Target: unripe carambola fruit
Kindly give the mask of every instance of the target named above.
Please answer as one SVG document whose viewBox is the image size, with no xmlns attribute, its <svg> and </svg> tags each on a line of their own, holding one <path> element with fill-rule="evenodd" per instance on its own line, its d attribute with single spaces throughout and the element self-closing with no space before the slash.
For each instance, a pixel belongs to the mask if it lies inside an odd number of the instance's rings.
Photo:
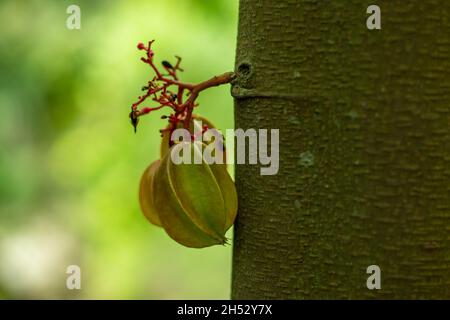
<svg viewBox="0 0 450 320">
<path fill-rule="evenodd" d="M 153 178 L 154 174 L 160 163 L 160 160 L 156 160 L 149 165 L 144 172 L 140 180 L 139 199 L 141 210 L 144 215 L 148 221 L 157 226 L 161 227 L 161 223 L 158 215 L 154 207 L 153 202 Z M 194 123 L 194 121 L 201 121 L 201 123 L 208 126 L 208 128 L 214 128 L 211 122 L 205 118 L 201 116 L 196 115 L 192 115 L 191 124 L 189 129 L 191 133 L 194 133 L 195 126 L 198 126 L 198 122 Z M 163 134 L 160 147 L 161 158 L 166 154 L 169 149 L 169 134 L 166 130 Z M 178 128 L 182 128 L 181 122 L 178 126 Z M 225 154 L 224 156 L 224 164 L 225 162 Z"/>
<path fill-rule="evenodd" d="M 208 164 L 204 161 L 200 164 L 188 163 L 175 164 L 172 160 L 172 153 L 181 154 L 180 150 L 190 150 L 192 157 L 201 157 L 204 145 L 198 142 L 180 142 L 171 147 L 162 159 L 153 177 L 152 201 L 162 226 L 171 238 L 185 246 L 198 248 L 205 247 L 226 242 L 225 234 L 234 222 L 237 211 L 237 196 L 234 184 L 224 165 L 218 164 Z"/>
<path fill-rule="evenodd" d="M 141 210 L 146 218 L 153 224 L 157 226 L 161 226 L 161 222 L 153 204 L 153 182 L 154 174 L 160 163 L 159 159 L 150 164 L 144 172 L 141 178 L 140 184 L 139 195 L 139 199 Z"/>
</svg>

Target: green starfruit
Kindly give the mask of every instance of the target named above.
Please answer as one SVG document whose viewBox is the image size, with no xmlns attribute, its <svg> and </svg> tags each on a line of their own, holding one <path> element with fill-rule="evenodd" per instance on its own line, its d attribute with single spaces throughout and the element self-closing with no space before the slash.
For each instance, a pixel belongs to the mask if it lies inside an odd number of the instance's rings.
<svg viewBox="0 0 450 320">
<path fill-rule="evenodd" d="M 160 161 L 156 161 L 145 171 L 141 184 L 141 208 L 150 222 L 162 226 L 169 236 L 180 244 L 189 247 L 200 248 L 218 244 L 226 243 L 225 233 L 233 225 L 237 211 L 237 196 L 234 184 L 226 169 L 225 164 L 209 164 L 204 161 L 203 152 L 205 145 L 199 142 L 180 142 L 170 148 Z M 172 160 L 185 152 L 190 152 L 192 158 L 197 157 L 202 163 L 181 163 L 177 164 Z"/>
<path fill-rule="evenodd" d="M 150 164 L 144 172 L 141 178 L 140 184 L 139 195 L 139 201 L 141 209 L 145 217 L 153 224 L 157 226 L 161 226 L 161 222 L 153 204 L 153 180 L 154 174 L 160 163 L 159 159 Z"/>
</svg>

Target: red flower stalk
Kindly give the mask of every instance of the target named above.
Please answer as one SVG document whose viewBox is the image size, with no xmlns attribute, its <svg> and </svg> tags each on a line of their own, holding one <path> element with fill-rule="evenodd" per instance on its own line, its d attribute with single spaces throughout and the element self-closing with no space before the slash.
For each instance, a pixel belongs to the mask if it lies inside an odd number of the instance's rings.
<svg viewBox="0 0 450 320">
<path fill-rule="evenodd" d="M 145 51 L 145 56 L 140 59 L 151 67 L 155 75 L 142 89 L 146 93 L 138 97 L 138 101 L 132 104 L 129 116 L 136 133 L 139 117 L 157 110 L 167 107 L 172 110 L 171 114 L 162 118 L 168 118 L 169 126 L 159 131 L 169 131 L 171 132 L 177 128 L 178 123 L 182 123 L 184 128 L 189 129 L 193 108 L 199 105 L 195 102 L 200 92 L 211 87 L 229 83 L 233 80 L 235 76 L 233 72 L 228 72 L 197 84 L 184 83 L 179 80 L 178 73 L 184 70 L 180 68 L 181 58 L 175 55 L 176 61 L 174 65 L 167 61 L 162 61 L 162 65 L 164 73 L 160 71 L 154 62 L 154 52 L 151 48 L 154 40 L 148 42 L 146 47 L 142 42 L 137 45 L 137 49 Z M 158 104 L 154 107 L 144 107 L 137 109 L 141 104 L 149 98 Z"/>
</svg>

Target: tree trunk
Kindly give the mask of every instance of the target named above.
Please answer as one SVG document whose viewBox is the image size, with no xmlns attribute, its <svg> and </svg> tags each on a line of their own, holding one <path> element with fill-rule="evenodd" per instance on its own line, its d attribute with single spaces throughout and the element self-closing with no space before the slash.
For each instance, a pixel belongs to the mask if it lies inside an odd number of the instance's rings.
<svg viewBox="0 0 450 320">
<path fill-rule="evenodd" d="M 233 260 L 232 295 L 233 299 L 390 298 L 450 298 L 450 28 L 450 1 L 376 1 L 381 9 L 381 30 L 367 30 L 367 8 L 374 1 L 241 0 L 236 65 L 238 77 L 232 89 L 235 100 L 236 128 L 280 128 L 280 168 L 277 175 L 262 176 L 257 165 L 236 165 L 236 184 L 239 196 L 239 211 L 235 229 Z M 381 270 L 381 289 L 369 290 L 366 285 L 369 265 L 378 265 Z"/>
</svg>

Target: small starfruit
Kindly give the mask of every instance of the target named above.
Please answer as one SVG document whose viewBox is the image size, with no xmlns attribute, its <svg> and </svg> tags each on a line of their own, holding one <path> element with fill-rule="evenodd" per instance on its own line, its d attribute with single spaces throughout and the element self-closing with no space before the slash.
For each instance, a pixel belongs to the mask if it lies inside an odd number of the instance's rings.
<svg viewBox="0 0 450 320">
<path fill-rule="evenodd" d="M 158 215 L 154 208 L 153 201 L 153 180 L 154 174 L 160 163 L 159 159 L 150 164 L 144 172 L 141 178 L 140 184 L 139 195 L 139 201 L 141 210 L 146 218 L 153 224 L 157 226 L 162 226 Z"/>
<path fill-rule="evenodd" d="M 169 236 L 182 245 L 189 247 L 200 248 L 218 244 L 226 243 L 225 233 L 233 225 L 237 211 L 237 196 L 234 184 L 226 169 L 225 164 L 209 164 L 205 162 L 202 154 L 205 144 L 198 142 L 181 142 L 172 146 L 160 161 L 156 161 L 147 168 L 141 181 L 140 197 L 142 210 L 150 222 L 163 227 Z M 192 158 L 201 159 L 201 163 L 174 163 L 173 159 L 185 152 L 190 152 Z"/>
</svg>

